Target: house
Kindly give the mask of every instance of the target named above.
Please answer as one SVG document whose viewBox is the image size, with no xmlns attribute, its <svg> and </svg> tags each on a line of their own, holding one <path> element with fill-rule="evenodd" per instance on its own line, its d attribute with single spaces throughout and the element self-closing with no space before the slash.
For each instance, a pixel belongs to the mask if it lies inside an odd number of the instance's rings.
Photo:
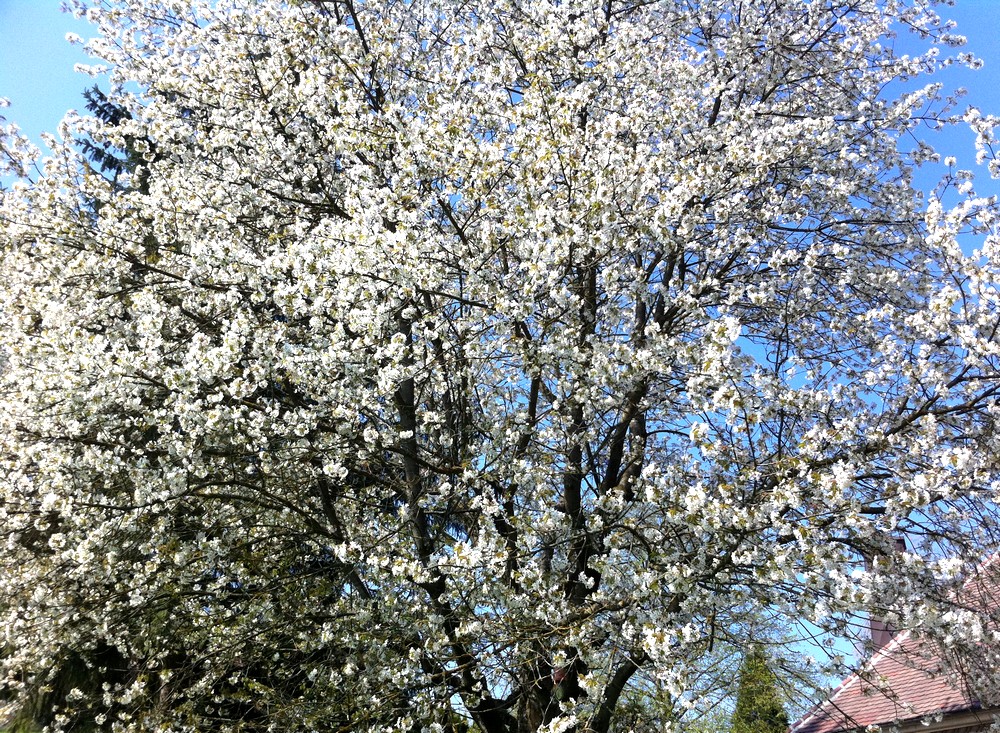
<svg viewBox="0 0 1000 733">
<path fill-rule="evenodd" d="M 895 632 L 883 624 L 875 622 L 870 629 L 875 653 L 859 670 L 842 681 L 826 700 L 792 725 L 789 733 L 838 733 L 878 728 L 883 731 L 897 730 L 903 733 L 975 733 L 988 730 L 1000 714 L 1000 707 L 983 702 L 970 687 L 970 676 L 962 672 L 955 660 L 950 660 L 946 649 L 928 639 L 910 631 Z M 957 599 L 957 605 L 979 611 L 996 612 L 1000 606 L 1000 565 L 994 557 L 980 568 L 978 573 L 966 583 Z M 993 666 L 998 658 L 996 649 L 984 647 L 984 655 L 968 663 L 990 670 L 989 675 L 1000 681 L 1000 667 Z"/>
</svg>

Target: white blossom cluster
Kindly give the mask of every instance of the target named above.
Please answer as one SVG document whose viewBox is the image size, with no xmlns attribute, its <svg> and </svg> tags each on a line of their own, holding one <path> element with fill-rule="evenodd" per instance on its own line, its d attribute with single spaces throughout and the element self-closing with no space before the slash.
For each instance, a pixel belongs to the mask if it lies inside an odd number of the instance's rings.
<svg viewBox="0 0 1000 733">
<path fill-rule="evenodd" d="M 95 26 L 93 73 L 107 68 L 115 117 L 69 115 L 44 158 L 11 126 L 0 136 L 0 166 L 22 178 L 0 194 L 0 696 L 54 731 L 476 731 L 495 733 L 647 731 L 685 723 L 706 693 L 705 660 L 749 643 L 750 620 L 847 636 L 866 613 L 975 650 L 990 627 L 980 612 L 953 608 L 954 590 L 998 543 L 1000 340 L 998 207 L 953 166 L 928 200 L 913 190 L 913 167 L 939 158 L 920 130 L 950 121 L 973 127 L 984 162 L 992 156 L 994 119 L 973 110 L 957 117 L 937 84 L 891 98 L 886 92 L 945 63 L 937 48 L 957 41 L 924 0 L 568 0 L 102 0 L 76 6 Z M 907 26 L 931 40 L 924 56 L 897 56 L 888 35 Z M 121 175 L 104 175 L 79 140 L 118 154 Z M 966 255 L 959 240 L 972 235 L 981 249 Z M 894 537 L 906 537 L 907 552 L 891 554 Z"/>
</svg>

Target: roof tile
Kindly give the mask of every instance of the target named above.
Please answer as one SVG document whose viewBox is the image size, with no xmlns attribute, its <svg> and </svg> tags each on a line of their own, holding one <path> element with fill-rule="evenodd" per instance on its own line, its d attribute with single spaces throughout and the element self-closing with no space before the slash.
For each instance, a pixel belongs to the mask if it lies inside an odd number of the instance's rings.
<svg viewBox="0 0 1000 733">
<path fill-rule="evenodd" d="M 936 714 L 981 709 L 980 703 L 970 691 L 963 678 L 949 667 L 932 641 L 907 631 L 900 633 L 881 649 L 857 672 L 846 678 L 823 703 L 791 726 L 790 733 L 831 733 L 877 725 L 895 724 Z M 966 583 L 956 599 L 958 606 L 989 614 L 1000 609 L 1000 574 L 997 570 L 998 555 L 988 559 Z"/>
</svg>

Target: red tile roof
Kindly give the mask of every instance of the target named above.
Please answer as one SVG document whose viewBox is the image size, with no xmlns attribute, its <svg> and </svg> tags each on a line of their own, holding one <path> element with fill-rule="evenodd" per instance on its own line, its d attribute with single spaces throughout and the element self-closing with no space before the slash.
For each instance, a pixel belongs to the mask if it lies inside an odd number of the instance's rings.
<svg viewBox="0 0 1000 733">
<path fill-rule="evenodd" d="M 900 633 L 874 654 L 859 671 L 846 678 L 823 703 L 791 726 L 790 733 L 833 733 L 872 726 L 891 725 L 920 720 L 935 714 L 979 710 L 983 707 L 968 688 L 964 679 L 944 662 L 936 645 L 927 639 L 906 631 Z M 994 555 L 988 559 L 966 583 L 956 598 L 956 605 L 988 613 L 1000 611 L 1000 573 L 996 572 L 998 556 Z"/>
<path fill-rule="evenodd" d="M 792 726 L 791 733 L 830 733 L 882 724 L 891 724 L 924 717 L 940 712 L 951 712 L 978 709 L 980 705 L 969 692 L 959 676 L 947 670 L 931 644 L 907 632 L 903 632 L 876 653 L 861 671 L 846 678 L 826 701 Z"/>
</svg>

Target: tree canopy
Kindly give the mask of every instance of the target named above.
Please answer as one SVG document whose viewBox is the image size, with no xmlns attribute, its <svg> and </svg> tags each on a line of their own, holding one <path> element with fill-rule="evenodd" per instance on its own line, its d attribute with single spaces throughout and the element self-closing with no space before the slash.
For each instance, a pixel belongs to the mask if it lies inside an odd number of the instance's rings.
<svg viewBox="0 0 1000 733">
<path fill-rule="evenodd" d="M 977 196 L 971 173 L 951 167 L 926 198 L 913 188 L 914 168 L 940 160 L 921 130 L 947 123 L 970 125 L 992 170 L 993 119 L 972 108 L 958 116 L 938 86 L 915 83 L 959 42 L 924 0 L 592 0 L 105 0 L 76 7 L 97 25 L 89 49 L 108 68 L 110 87 L 87 116 L 68 116 L 44 159 L 11 127 L 0 138 L 0 165 L 22 179 L 0 194 L 0 636 L 0 685 L 13 708 L 44 697 L 51 729 L 479 731 L 483 733 L 654 731 L 695 718 L 707 683 L 700 661 L 722 647 L 739 648 L 748 618 L 830 639 L 848 637 L 864 613 L 972 649 L 994 633 L 978 613 L 953 603 L 953 592 L 997 545 L 997 421 L 1000 368 L 997 201 Z M 925 54 L 897 54 L 890 35 L 912 29 L 928 44 Z M 84 681 L 63 690 L 61 669 Z M 889 552 L 899 534 L 911 550 Z"/>
<path fill-rule="evenodd" d="M 784 733 L 788 730 L 789 720 L 779 693 L 776 676 L 769 666 L 765 653 L 757 646 L 753 646 L 746 650 L 740 671 L 736 701 L 731 723 L 731 733 Z"/>
</svg>

